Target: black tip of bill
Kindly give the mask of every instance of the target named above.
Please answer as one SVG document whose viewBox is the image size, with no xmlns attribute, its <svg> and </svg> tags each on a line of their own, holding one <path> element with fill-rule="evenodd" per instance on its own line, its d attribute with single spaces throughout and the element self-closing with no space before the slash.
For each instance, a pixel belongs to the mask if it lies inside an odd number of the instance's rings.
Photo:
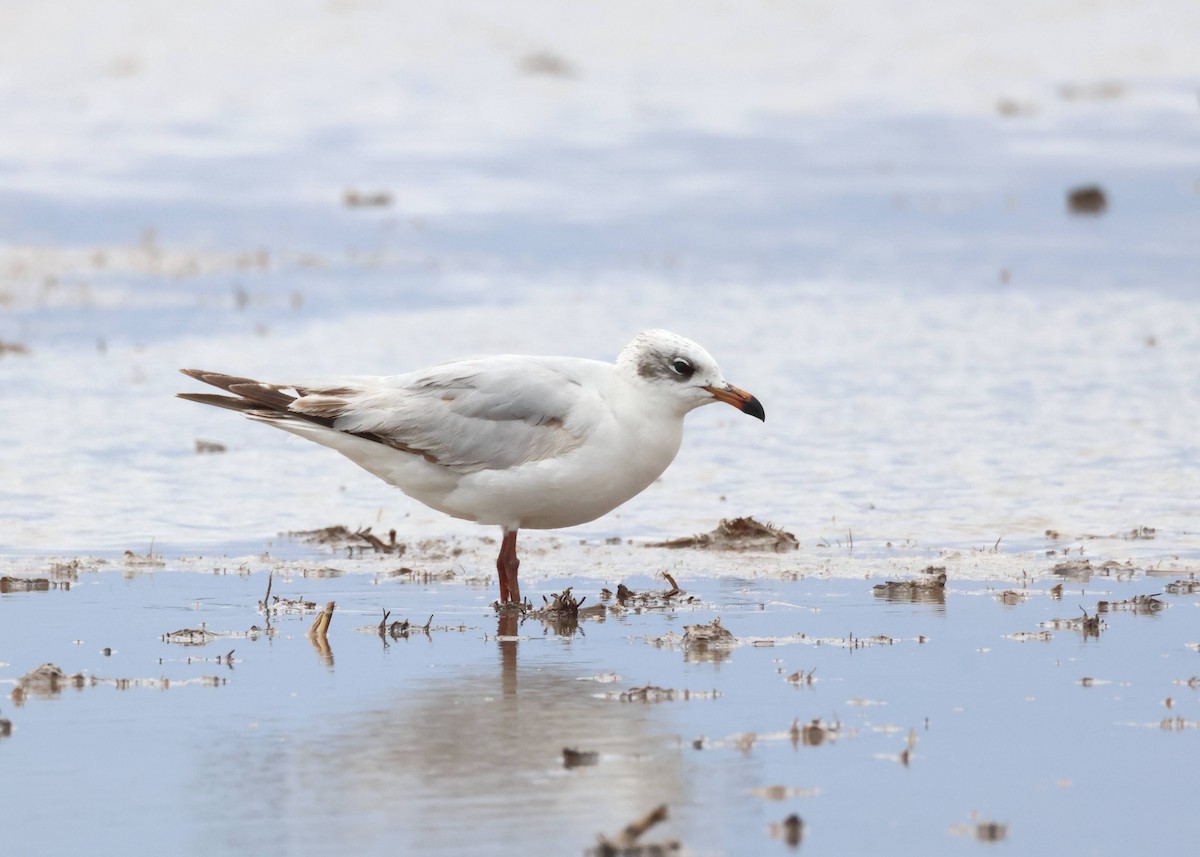
<svg viewBox="0 0 1200 857">
<path fill-rule="evenodd" d="M 765 422 L 765 411 L 760 401 L 756 397 L 752 396 L 745 402 L 741 405 L 741 409 L 744 413 L 757 418 L 761 421 Z"/>
</svg>

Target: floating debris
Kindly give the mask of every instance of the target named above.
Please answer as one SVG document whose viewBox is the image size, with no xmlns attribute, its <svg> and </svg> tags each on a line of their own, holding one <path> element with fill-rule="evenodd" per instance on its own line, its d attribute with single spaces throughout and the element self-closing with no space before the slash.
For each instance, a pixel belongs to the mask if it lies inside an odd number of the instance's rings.
<svg viewBox="0 0 1200 857">
<path fill-rule="evenodd" d="M 161 641 L 169 643 L 187 646 L 202 646 L 218 639 L 244 639 L 255 640 L 264 635 L 268 637 L 274 636 L 276 632 L 270 626 L 263 628 L 253 625 L 245 631 L 226 631 L 218 632 L 210 631 L 202 625 L 199 629 L 182 629 L 159 636 Z"/>
<path fill-rule="evenodd" d="M 1107 628 L 1106 624 L 1101 621 L 1099 613 L 1089 616 L 1085 609 L 1080 617 L 1069 619 L 1052 619 L 1046 622 L 1040 623 L 1042 627 L 1046 627 L 1058 630 L 1068 629 L 1082 632 L 1085 638 L 1092 637 L 1098 637 L 1101 631 Z"/>
<path fill-rule="evenodd" d="M 615 598 L 616 604 L 612 606 L 612 610 L 627 609 L 639 612 L 643 610 L 664 609 L 674 608 L 682 604 L 693 604 L 698 602 L 694 596 L 681 597 L 687 594 L 678 585 L 674 577 L 664 570 L 661 575 L 670 584 L 670 588 L 665 590 L 636 592 L 628 588 L 624 583 L 619 583 L 615 594 L 606 588 L 600 591 L 600 600 L 605 603 Z"/>
<path fill-rule="evenodd" d="M 597 834 L 597 845 L 586 853 L 592 857 L 658 857 L 662 855 L 678 853 L 681 849 L 681 844 L 673 839 L 659 843 L 640 844 L 638 840 L 647 830 L 668 818 L 668 808 L 666 804 L 662 804 L 643 817 L 626 826 L 620 833 L 610 839 L 602 834 Z"/>
<path fill-rule="evenodd" d="M 180 629 L 163 635 L 159 638 L 165 642 L 183 645 L 192 645 L 197 646 L 204 645 L 218 638 L 217 634 L 202 627 L 197 629 Z"/>
<path fill-rule="evenodd" d="M 811 686 L 816 681 L 815 676 L 815 668 L 806 673 L 802 670 L 793 673 L 786 678 L 787 682 L 797 685 Z"/>
<path fill-rule="evenodd" d="M 194 442 L 194 447 L 196 454 L 219 454 L 227 451 L 226 446 L 218 442 L 196 439 Z"/>
<path fill-rule="evenodd" d="M 1181 731 L 1200 728 L 1200 721 L 1190 720 L 1180 716 L 1172 718 L 1165 718 L 1159 722 L 1159 728 L 1165 731 Z"/>
<path fill-rule="evenodd" d="M 740 517 L 732 519 L 722 519 L 713 532 L 648 544 L 648 547 L 679 549 L 690 548 L 712 550 L 750 551 L 755 550 L 783 552 L 798 549 L 799 543 L 794 535 L 770 524 L 763 524 L 750 517 Z"/>
<path fill-rule="evenodd" d="M 363 192 L 348 188 L 343 195 L 343 204 L 349 208 L 377 208 L 388 207 L 393 204 L 393 195 L 387 191 Z"/>
<path fill-rule="evenodd" d="M 274 600 L 268 605 L 264 605 L 264 602 L 259 601 L 259 610 L 269 616 L 277 615 L 294 614 L 298 615 L 317 611 L 318 607 L 317 603 L 300 597 L 296 598 L 282 598 L 274 595 Z"/>
<path fill-rule="evenodd" d="M 17 682 L 17 687 L 11 692 L 14 705 L 21 706 L 28 695 L 46 698 L 55 697 L 68 687 L 82 689 L 86 687 L 111 686 L 119 690 L 143 687 L 162 689 L 191 685 L 214 687 L 224 685 L 227 680 L 217 676 L 204 676 L 180 680 L 173 680 L 166 678 L 110 678 L 95 676 L 86 676 L 81 672 L 69 675 L 54 663 L 46 663 L 25 674 Z"/>
<path fill-rule="evenodd" d="M 680 701 L 703 700 L 710 700 L 720 698 L 721 694 L 716 690 L 706 691 L 678 690 L 648 684 L 618 693 L 612 692 L 603 695 L 604 699 L 626 702 L 654 703 Z"/>
<path fill-rule="evenodd" d="M 1007 825 L 1001 823 L 990 821 L 976 823 L 975 832 L 975 838 L 980 841 L 993 842 L 1004 840 L 1008 834 L 1008 829 Z"/>
<path fill-rule="evenodd" d="M 530 53 L 521 58 L 517 66 L 518 70 L 523 74 L 533 76 L 544 76 L 568 79 L 576 77 L 577 72 L 571 64 L 564 58 L 552 52 L 543 50 Z"/>
<path fill-rule="evenodd" d="M 30 578 L 3 576 L 0 580 L 0 593 L 30 592 L 37 591 L 48 591 L 52 588 L 57 588 L 58 584 L 54 584 L 47 578 Z M 69 582 L 63 587 L 69 589 Z"/>
<path fill-rule="evenodd" d="M 55 695 L 67 686 L 82 687 L 86 679 L 82 673 L 77 673 L 69 677 L 60 667 L 52 663 L 46 663 L 26 673 L 18 681 L 18 687 L 26 693 L 41 696 Z"/>
<path fill-rule="evenodd" d="M 395 529 L 389 530 L 389 540 L 385 542 L 372 533 L 372 528 L 368 527 L 353 531 L 341 524 L 328 527 L 304 531 L 289 531 L 287 535 L 305 542 L 344 548 L 352 554 L 356 547 L 361 553 L 369 546 L 375 553 L 393 554 L 401 557 L 407 550 L 407 544 L 397 542 Z"/>
<path fill-rule="evenodd" d="M 703 624 L 689 625 L 684 626 L 684 634 L 681 642 L 685 648 L 727 648 L 736 645 L 736 639 L 730 631 L 722 626 L 719 617 L 715 617 L 711 622 Z"/>
<path fill-rule="evenodd" d="M 599 763 L 599 753 L 594 751 L 583 751 L 573 748 L 563 748 L 562 752 L 563 758 L 563 764 L 566 769 L 571 769 L 584 766 L 593 766 Z"/>
<path fill-rule="evenodd" d="M 1166 606 L 1165 602 L 1156 596 L 1162 593 L 1156 593 L 1151 595 L 1138 595 L 1133 598 L 1120 601 L 1112 602 L 1102 600 L 1097 603 L 1097 613 L 1113 611 L 1126 611 L 1141 615 L 1151 615 L 1158 612 Z"/>
<path fill-rule="evenodd" d="M 135 554 L 131 549 L 124 552 L 123 562 L 127 567 L 150 568 L 158 568 L 165 567 L 166 563 L 160 556 L 154 556 L 152 546 L 146 555 Z"/>
<path fill-rule="evenodd" d="M 390 615 L 390 611 L 384 611 L 383 617 L 377 629 L 380 636 L 386 636 L 396 639 L 407 638 L 411 633 L 420 632 L 429 638 L 433 615 L 431 614 L 424 626 L 414 626 L 406 619 L 392 622 L 389 626 L 387 622 Z"/>
<path fill-rule="evenodd" d="M 1005 590 L 996 596 L 997 600 L 1007 606 L 1011 606 L 1024 602 L 1028 597 L 1028 592 L 1020 592 L 1013 590 Z"/>
<path fill-rule="evenodd" d="M 1087 580 L 1094 574 L 1102 576 L 1120 576 L 1124 574 L 1131 574 L 1137 569 L 1129 562 L 1124 564 L 1111 560 L 1106 561 L 1097 566 L 1092 565 L 1090 559 L 1080 559 L 1058 563 L 1050 569 L 1051 573 L 1071 579 Z"/>
<path fill-rule="evenodd" d="M 1174 595 L 1193 594 L 1200 593 L 1200 581 L 1193 575 L 1187 579 L 1180 579 L 1168 584 L 1164 587 L 1166 593 Z"/>
<path fill-rule="evenodd" d="M 841 722 L 826 723 L 818 718 L 802 725 L 797 717 L 793 722 L 788 734 L 794 747 L 802 746 L 819 746 L 829 740 L 835 740 L 841 733 Z"/>
<path fill-rule="evenodd" d="M 1074 215 L 1098 216 L 1103 214 L 1107 209 L 1108 204 L 1107 197 L 1103 189 L 1097 185 L 1088 185 L 1074 188 L 1069 190 L 1067 196 L 1067 203 L 1069 212 Z"/>
<path fill-rule="evenodd" d="M 770 835 L 774 838 L 782 839 L 788 845 L 794 848 L 799 846 L 803 840 L 804 823 L 798 814 L 793 813 L 780 822 L 770 824 Z"/>
<path fill-rule="evenodd" d="M 0 340 L 0 358 L 7 354 L 20 355 L 24 356 L 30 353 L 28 347 L 21 343 Z"/>
<path fill-rule="evenodd" d="M 921 571 L 922 577 L 893 581 L 886 581 L 873 587 L 874 595 L 890 601 L 913 603 L 929 603 L 944 604 L 947 575 L 944 567 L 929 566 Z"/>
<path fill-rule="evenodd" d="M 1048 642 L 1054 638 L 1050 631 L 1025 631 L 1004 635 L 1004 638 L 1021 642 L 1032 641 Z"/>
<path fill-rule="evenodd" d="M 1000 841 L 1006 838 L 1008 833 L 1007 825 L 998 822 L 987 820 L 978 820 L 978 814 L 973 812 L 971 822 L 952 826 L 949 832 L 954 835 L 965 836 L 971 836 L 980 841 Z"/>
</svg>

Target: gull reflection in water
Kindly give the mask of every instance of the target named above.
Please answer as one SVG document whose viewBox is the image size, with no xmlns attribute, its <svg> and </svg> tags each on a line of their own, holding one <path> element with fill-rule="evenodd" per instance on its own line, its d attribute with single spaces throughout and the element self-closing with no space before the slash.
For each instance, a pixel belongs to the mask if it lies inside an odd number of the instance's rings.
<svg viewBox="0 0 1200 857">
<path fill-rule="evenodd" d="M 495 640 L 497 658 L 409 677 L 402 687 L 350 689 L 362 697 L 361 707 L 351 715 L 276 737 L 260 733 L 224 746 L 218 755 L 236 755 L 237 778 L 226 778 L 215 799 L 225 808 L 223 817 L 213 819 L 225 841 L 247 846 L 287 847 L 289 838 L 305 853 L 327 848 L 343 854 L 387 841 L 408 853 L 427 847 L 441 854 L 480 852 L 502 847 L 509 853 L 580 853 L 595 842 L 595 833 L 615 831 L 660 803 L 680 805 L 687 786 L 677 737 L 655 707 L 607 700 L 578 659 L 548 660 L 543 641 L 520 640 L 516 615 L 500 617 Z M 564 766 L 564 747 L 598 753 L 597 764 L 571 768 Z M 537 657 L 523 664 L 518 654 L 531 644 Z M 230 758 L 213 759 L 214 767 L 229 770 Z"/>
</svg>

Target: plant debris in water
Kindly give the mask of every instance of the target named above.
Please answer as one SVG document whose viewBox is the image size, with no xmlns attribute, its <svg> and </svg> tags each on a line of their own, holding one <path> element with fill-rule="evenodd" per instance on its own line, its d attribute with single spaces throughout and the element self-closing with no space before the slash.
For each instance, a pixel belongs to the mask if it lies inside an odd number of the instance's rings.
<svg viewBox="0 0 1200 857">
<path fill-rule="evenodd" d="M 629 824 L 619 833 L 611 838 L 597 833 L 597 845 L 585 853 L 590 857 L 659 857 L 663 855 L 680 853 L 681 844 L 674 839 L 658 843 L 642 843 L 638 841 L 645 832 L 668 817 L 668 808 L 666 804 L 662 804 L 641 818 Z"/>
<path fill-rule="evenodd" d="M 97 676 L 87 676 L 80 672 L 70 675 L 53 663 L 46 663 L 30 671 L 19 679 L 11 695 L 14 705 L 20 707 L 28 696 L 47 698 L 57 697 L 65 688 L 82 689 L 86 687 L 111 686 L 119 690 L 144 687 L 162 689 L 191 685 L 215 687 L 226 684 L 227 679 L 217 676 L 202 676 L 190 679 L 176 680 L 165 678 L 109 678 Z"/>
<path fill-rule="evenodd" d="M 789 847 L 796 848 L 801 844 L 803 837 L 804 823 L 798 814 L 793 813 L 780 822 L 770 824 L 770 835 L 774 838 L 782 839 Z"/>
<path fill-rule="evenodd" d="M 1051 568 L 1051 573 L 1071 579 L 1087 580 L 1094 574 L 1102 576 L 1120 576 L 1124 574 L 1132 574 L 1136 569 L 1128 562 L 1123 564 L 1113 560 L 1109 560 L 1097 565 L 1093 565 L 1090 559 L 1078 559 L 1058 563 Z"/>
<path fill-rule="evenodd" d="M 648 547 L 679 549 L 690 548 L 710 550 L 749 551 L 754 550 L 783 552 L 797 549 L 800 544 L 793 534 L 773 525 L 761 523 L 749 516 L 722 520 L 713 532 L 648 544 Z"/>
<path fill-rule="evenodd" d="M 696 691 L 685 689 L 679 690 L 649 684 L 620 692 L 610 692 L 603 694 L 601 698 L 625 703 L 632 702 L 652 703 L 699 700 L 710 700 L 720 698 L 721 694 L 717 690 L 703 691 Z"/>
<path fill-rule="evenodd" d="M 1090 616 L 1084 609 L 1082 616 L 1071 619 L 1054 619 L 1041 623 L 1042 627 L 1052 628 L 1056 630 L 1066 629 L 1080 631 L 1085 638 L 1098 637 L 1101 631 L 1106 629 L 1107 625 L 1100 619 L 1099 613 Z"/>
<path fill-rule="evenodd" d="M 384 541 L 372 533 L 372 528 L 368 527 L 353 531 L 341 524 L 328 527 L 304 531 L 290 531 L 287 536 L 312 544 L 328 545 L 338 548 L 345 548 L 350 554 L 357 547 L 361 553 L 369 546 L 375 553 L 390 554 L 401 557 L 407 550 L 407 544 L 397 542 L 395 529 L 390 529 L 388 541 Z"/>
<path fill-rule="evenodd" d="M 794 747 L 802 746 L 819 746 L 829 740 L 835 740 L 841 733 L 841 722 L 826 723 L 818 718 L 802 725 L 798 719 L 794 720 L 789 731 L 789 736 Z"/>
<path fill-rule="evenodd" d="M 598 764 L 599 756 L 598 752 L 592 751 L 583 751 L 573 748 L 564 748 L 562 749 L 564 767 L 568 769 L 585 766 L 593 766 Z"/>
<path fill-rule="evenodd" d="M 663 571 L 660 575 L 670 584 L 670 588 L 665 590 L 636 592 L 628 588 L 624 583 L 619 583 L 615 594 L 606 588 L 601 590 L 600 598 L 603 603 L 616 599 L 612 610 L 630 609 L 636 612 L 649 609 L 667 609 L 683 604 L 693 604 L 698 601 L 694 596 L 681 597 L 687 594 L 681 589 L 675 579 L 669 572 Z"/>
<path fill-rule="evenodd" d="M 1138 595 L 1130 599 L 1113 602 L 1102 600 L 1097 603 L 1097 614 L 1111 611 L 1126 611 L 1141 615 L 1151 615 L 1166 607 L 1166 603 L 1156 596 L 1162 593 L 1156 593 L 1151 595 Z"/>
<path fill-rule="evenodd" d="M 922 577 L 892 581 L 886 581 L 873 587 L 873 594 L 889 601 L 915 603 L 944 603 L 947 577 L 945 567 L 929 566 L 921 571 Z"/>
<path fill-rule="evenodd" d="M 235 631 L 213 632 L 202 626 L 195 629 L 181 629 L 161 635 L 160 639 L 164 642 L 187 646 L 203 646 L 218 639 L 241 638 L 253 640 L 262 635 L 271 636 L 275 635 L 275 630 L 269 626 L 264 629 L 255 625 L 242 632 Z"/>
<path fill-rule="evenodd" d="M 7 593 L 41 591 L 48 591 L 52 588 L 57 588 L 61 584 L 53 583 L 47 578 L 32 578 L 4 576 L 0 578 L 0 593 Z M 70 583 L 66 580 L 62 585 L 64 589 L 70 589 Z"/>
</svg>

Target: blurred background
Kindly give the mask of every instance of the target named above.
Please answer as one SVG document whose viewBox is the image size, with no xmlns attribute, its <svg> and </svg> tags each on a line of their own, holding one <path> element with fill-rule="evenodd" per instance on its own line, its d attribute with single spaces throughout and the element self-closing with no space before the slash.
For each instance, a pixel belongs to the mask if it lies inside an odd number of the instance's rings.
<svg viewBox="0 0 1200 857">
<path fill-rule="evenodd" d="M 693 416 L 682 456 L 660 483 L 617 514 L 579 529 L 580 537 L 680 535 L 707 529 L 720 517 L 750 513 L 788 527 L 806 544 L 852 532 L 865 553 L 906 545 L 1039 550 L 1049 529 L 1069 541 L 1154 528 L 1154 549 L 1196 556 L 1200 404 L 1200 5 L 1184 2 L 628 2 L 396 3 L 350 0 L 279 2 L 6 2 L 0 5 L 0 544 L 5 553 L 254 547 L 281 531 L 338 524 L 397 526 L 403 535 L 475 533 L 428 511 L 322 449 L 171 397 L 195 386 L 175 370 L 191 365 L 283 382 L 336 373 L 391 374 L 475 352 L 557 353 L 611 359 L 638 329 L 659 325 L 698 339 L 719 359 L 728 379 L 760 396 L 769 414 L 764 426 L 709 408 Z"/>
</svg>

